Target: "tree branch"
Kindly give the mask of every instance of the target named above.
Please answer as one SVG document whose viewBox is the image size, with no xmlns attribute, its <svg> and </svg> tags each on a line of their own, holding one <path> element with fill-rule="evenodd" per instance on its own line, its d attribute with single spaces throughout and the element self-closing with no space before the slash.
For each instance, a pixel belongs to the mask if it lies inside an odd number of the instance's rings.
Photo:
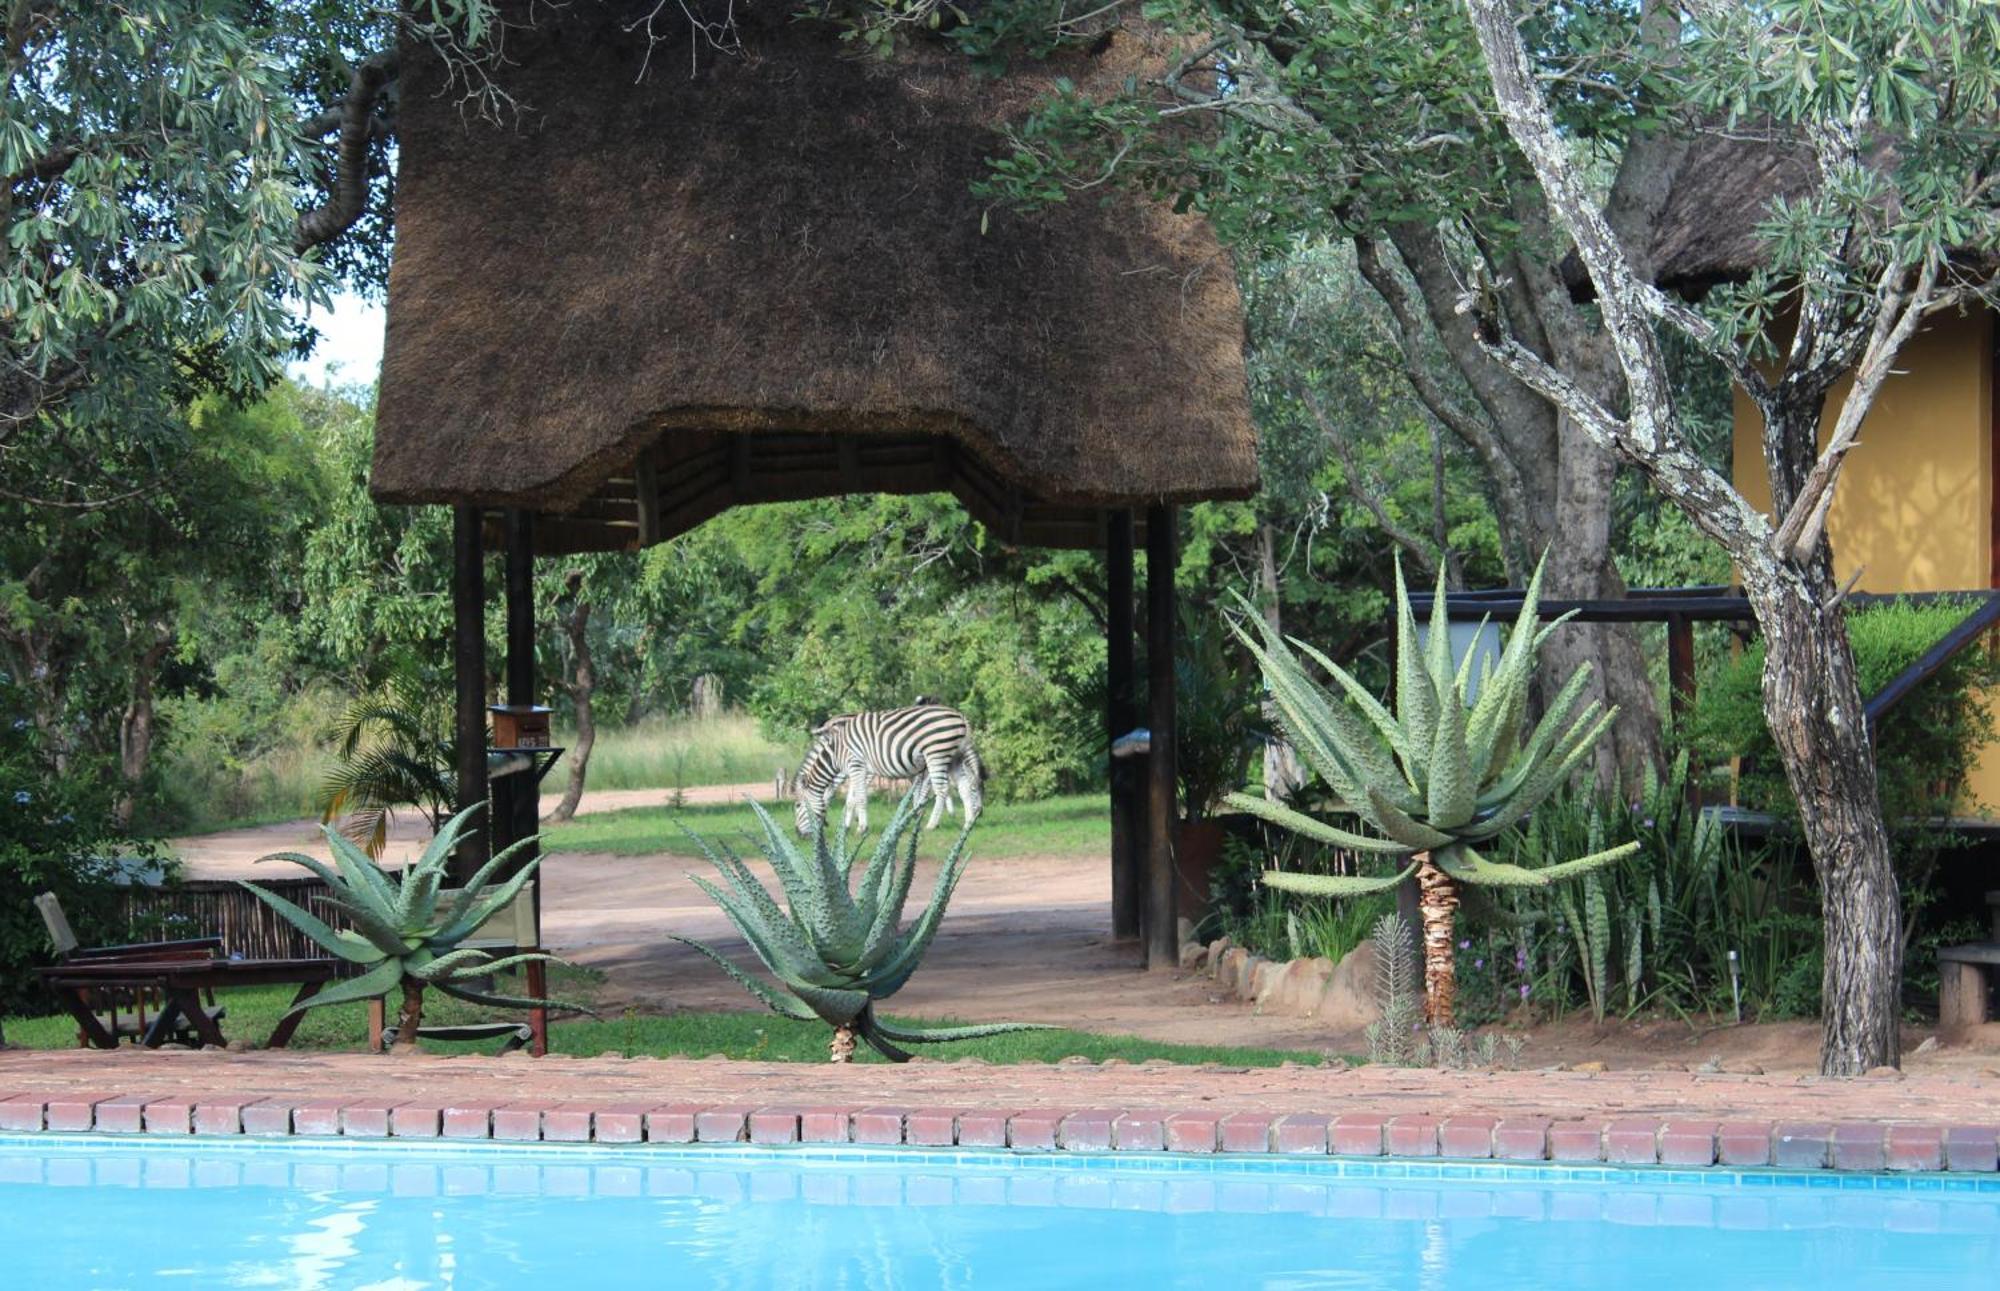
<svg viewBox="0 0 2000 1291">
<path fill-rule="evenodd" d="M 1333 448 L 1343 465 L 1348 491 L 1368 512 L 1385 534 L 1416 561 L 1429 579 L 1435 579 L 1438 568 L 1438 555 L 1415 534 L 1394 519 L 1379 491 L 1370 486 L 1367 475 L 1356 458 L 1346 436 L 1331 423 L 1315 395 L 1309 390 L 1299 389 L 1298 396 L 1311 414 L 1323 437 Z"/>
<path fill-rule="evenodd" d="M 326 115 L 338 115 L 339 131 L 329 200 L 312 210 L 299 213 L 294 247 L 301 252 L 329 241 L 346 232 L 365 213 L 368 195 L 368 167 L 371 143 L 376 136 L 375 110 L 378 102 L 400 70 L 399 53 L 392 49 L 374 54 L 357 65 L 351 73 L 349 94 Z"/>
</svg>

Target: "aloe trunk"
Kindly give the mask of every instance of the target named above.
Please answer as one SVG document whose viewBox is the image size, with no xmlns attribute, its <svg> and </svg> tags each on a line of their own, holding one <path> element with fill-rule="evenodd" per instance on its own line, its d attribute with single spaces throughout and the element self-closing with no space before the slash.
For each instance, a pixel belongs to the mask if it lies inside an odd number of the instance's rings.
<svg viewBox="0 0 2000 1291">
<path fill-rule="evenodd" d="M 411 1054 L 417 1050 L 422 1011 L 423 982 L 407 978 L 401 983 L 403 999 L 394 1051 Z"/>
<path fill-rule="evenodd" d="M 856 1029 L 848 1024 L 835 1027 L 829 1047 L 829 1061 L 835 1063 L 851 1063 L 858 1043 Z"/>
<path fill-rule="evenodd" d="M 1450 1026 L 1454 1024 L 1456 987 L 1455 970 L 1455 918 L 1460 899 L 1455 880 L 1433 862 L 1429 853 L 1421 853 L 1415 878 L 1419 886 L 1425 979 L 1425 1018 L 1433 1026 Z"/>
</svg>

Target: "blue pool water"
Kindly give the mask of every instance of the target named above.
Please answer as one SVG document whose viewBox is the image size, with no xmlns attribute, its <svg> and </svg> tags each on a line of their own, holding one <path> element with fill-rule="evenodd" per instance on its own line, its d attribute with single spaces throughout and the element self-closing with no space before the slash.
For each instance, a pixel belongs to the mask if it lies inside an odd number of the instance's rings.
<svg viewBox="0 0 2000 1291">
<path fill-rule="evenodd" d="M 52 1291 L 122 1287 L 421 1288 L 827 1288 L 842 1291 L 1143 1286 L 1408 1289 L 1427 1291 L 1695 1288 L 1699 1289 L 2000 1287 L 2000 1180 L 1678 1173 L 1398 1163 L 1016 1158 L 987 1154 L 472 1148 L 442 1152 L 401 1145 L 121 1142 L 0 1136 L 0 1286 Z"/>
</svg>

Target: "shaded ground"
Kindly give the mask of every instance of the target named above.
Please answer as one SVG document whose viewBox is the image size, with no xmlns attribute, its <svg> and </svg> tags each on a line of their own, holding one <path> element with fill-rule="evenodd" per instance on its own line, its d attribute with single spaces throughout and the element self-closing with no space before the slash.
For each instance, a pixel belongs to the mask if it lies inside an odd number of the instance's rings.
<svg viewBox="0 0 2000 1291">
<path fill-rule="evenodd" d="M 1102 856 L 1013 857 L 970 866 L 924 968 L 896 998 L 896 1012 L 911 1016 L 1046 1022 L 1080 1030 L 1128 1034 L 1162 1042 L 1255 1046 L 1337 1054 L 1364 1053 L 1363 1035 L 1337 1032 L 1311 1019 L 1259 1015 L 1248 1005 L 1221 997 L 1210 980 L 1197 974 L 1147 974 L 1137 967 L 1138 947 L 1109 937 L 1109 867 Z M 705 863 L 667 854 L 639 857 L 556 853 L 544 864 L 544 940 L 567 958 L 607 973 L 606 1004 L 647 1014 L 745 1008 L 747 996 L 674 935 L 707 941 L 747 968 L 755 965 L 750 953 L 687 875 L 706 871 Z M 1529 1029 L 1521 1063 L 1528 1068 L 1601 1061 L 1613 1069 L 1695 1067 L 1715 1058 L 1733 1070 L 1799 1074 L 1816 1070 L 1820 1028 L 1810 1021 L 1724 1027 L 1670 1020 L 1594 1027 L 1584 1018 Z M 258 855 L 311 842 L 311 827 L 297 823 L 240 830 L 177 843 L 194 874 L 238 877 L 255 872 L 248 863 Z M 2000 1067 L 2000 1026 L 1970 1040 L 1922 1054 L 1914 1052 L 1928 1032 L 1906 1027 L 1907 1070 L 1974 1074 Z M 662 804 L 668 791 L 614 791 L 587 795 L 585 811 Z M 687 790 L 688 802 L 724 802 L 753 793 L 768 796 L 768 785 Z M 913 893 L 912 910 L 927 892 L 935 868 L 926 862 Z M 414 817 L 399 821 L 399 835 L 409 844 L 420 843 Z"/>
</svg>

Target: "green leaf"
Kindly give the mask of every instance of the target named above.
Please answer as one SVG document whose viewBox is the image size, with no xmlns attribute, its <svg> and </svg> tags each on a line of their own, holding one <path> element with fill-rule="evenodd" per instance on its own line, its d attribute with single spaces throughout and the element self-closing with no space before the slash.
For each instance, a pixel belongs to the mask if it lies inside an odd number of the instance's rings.
<svg viewBox="0 0 2000 1291">
<path fill-rule="evenodd" d="M 773 1011 L 785 1017 L 800 1021 L 814 1021 L 819 1016 L 803 1000 L 774 988 L 746 974 L 718 952 L 704 944 L 685 937 L 676 936 L 671 938 L 691 947 L 715 963 L 730 977 Z"/>
<path fill-rule="evenodd" d="M 1492 887 L 1545 888 L 1566 880 L 1579 878 L 1638 852 L 1639 842 L 1633 841 L 1568 862 L 1534 869 L 1487 860 L 1469 846 L 1438 853 L 1437 864 L 1453 877 L 1469 884 Z"/>
<path fill-rule="evenodd" d="M 313 995 L 291 1006 L 283 1016 L 288 1017 L 312 1008 L 347 1003 L 382 996 L 401 983 L 405 974 L 400 960 L 386 960 L 368 972 L 354 978 L 332 983 Z"/>
<path fill-rule="evenodd" d="M 1229 806 L 1315 840 L 1356 851 L 1389 855 L 1406 855 L 1416 849 L 1395 840 L 1368 837 L 1339 829 L 1278 803 L 1242 793 L 1232 793 L 1224 799 Z"/>
<path fill-rule="evenodd" d="M 1380 877 L 1308 874 L 1286 871 L 1264 871 L 1259 880 L 1265 887 L 1307 896 L 1344 898 L 1369 895 L 1393 889 L 1417 872 L 1418 866 L 1413 864 L 1396 875 Z"/>
<path fill-rule="evenodd" d="M 360 964 L 374 963 L 383 957 L 381 950 L 359 947 L 352 941 L 342 936 L 316 916 L 289 900 L 248 881 L 239 881 L 240 885 L 271 907 L 284 919 L 315 943 L 341 959 Z"/>
</svg>

